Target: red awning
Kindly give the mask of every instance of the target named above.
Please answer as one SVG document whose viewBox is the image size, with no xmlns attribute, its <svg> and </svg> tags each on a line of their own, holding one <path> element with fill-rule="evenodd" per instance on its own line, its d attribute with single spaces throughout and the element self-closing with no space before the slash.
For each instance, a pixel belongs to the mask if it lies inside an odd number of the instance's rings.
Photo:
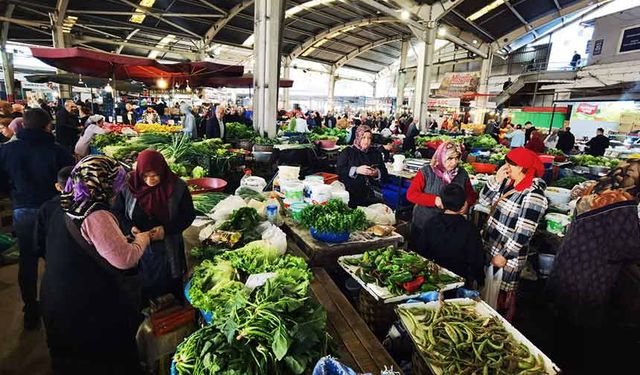
<svg viewBox="0 0 640 375">
<path fill-rule="evenodd" d="M 219 87 L 234 88 L 249 88 L 253 87 L 253 76 L 250 75 L 246 75 L 241 77 L 221 77 L 209 78 L 201 82 L 200 86 L 204 87 L 221 88 Z M 293 80 L 285 79 L 280 78 L 279 83 L 279 87 L 284 88 L 290 88 L 293 84 Z"/>
<path fill-rule="evenodd" d="M 191 87 L 201 86 L 208 79 L 222 77 L 241 77 L 244 71 L 244 67 L 218 64 L 209 62 L 193 62 L 169 64 L 163 64 L 154 59 L 121 55 L 95 51 L 75 47 L 73 48 L 31 48 L 32 55 L 47 64 L 66 71 L 96 77 L 141 81 L 150 86 L 155 86 L 158 79 L 163 77 L 172 88 L 176 83 L 183 87 L 188 79 Z"/>
</svg>

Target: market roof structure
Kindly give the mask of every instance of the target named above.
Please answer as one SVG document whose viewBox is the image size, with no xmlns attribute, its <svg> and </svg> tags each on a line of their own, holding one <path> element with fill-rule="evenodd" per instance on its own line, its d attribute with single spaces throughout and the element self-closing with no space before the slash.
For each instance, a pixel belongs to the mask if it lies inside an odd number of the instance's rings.
<svg viewBox="0 0 640 375">
<path fill-rule="evenodd" d="M 444 27 L 439 34 L 440 38 L 447 39 L 482 56 L 481 51 L 491 48 L 496 52 L 508 52 L 510 43 L 527 34 L 536 37 L 537 28 L 581 10 L 611 0 L 325 0 L 288 0 L 286 4 L 282 51 L 284 56 L 307 59 L 339 67 L 346 67 L 375 74 L 399 59 L 402 39 L 414 37 L 411 28 L 427 24 L 425 14 L 437 15 L 437 22 Z M 0 20 L 4 22 L 8 41 L 52 46 L 52 22 L 61 25 L 65 36 L 65 47 L 76 46 L 130 55 L 173 60 L 199 60 L 205 55 L 221 58 L 228 46 L 235 46 L 236 59 L 250 58 L 254 21 L 252 0 L 231 0 L 222 2 L 209 0 L 5 0 L 0 5 Z"/>
</svg>

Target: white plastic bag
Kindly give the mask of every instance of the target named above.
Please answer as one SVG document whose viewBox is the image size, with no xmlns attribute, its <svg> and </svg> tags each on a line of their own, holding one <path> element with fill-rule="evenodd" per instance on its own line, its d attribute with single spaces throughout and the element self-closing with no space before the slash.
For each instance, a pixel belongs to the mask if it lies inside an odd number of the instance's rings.
<svg viewBox="0 0 640 375">
<path fill-rule="evenodd" d="M 376 203 L 367 207 L 360 207 L 365 213 L 367 220 L 375 224 L 384 225 L 395 225 L 396 221 L 395 214 L 391 208 L 384 204 L 380 203 Z"/>
<path fill-rule="evenodd" d="M 494 309 L 498 308 L 497 307 L 497 301 L 503 274 L 503 270 L 501 267 L 494 275 L 494 268 L 492 264 L 485 268 L 485 284 L 481 292 L 481 298 Z"/>
<path fill-rule="evenodd" d="M 330 185 L 333 192 L 338 191 L 345 191 L 346 189 L 345 185 L 341 182 L 339 181 L 335 181 L 330 184 Z"/>
<path fill-rule="evenodd" d="M 265 222 L 260 224 L 258 228 L 258 232 L 262 232 L 261 236 L 262 240 L 271 246 L 279 250 L 282 255 L 286 252 L 287 246 L 286 234 L 279 228 L 269 222 Z"/>
<path fill-rule="evenodd" d="M 217 222 L 228 219 L 232 212 L 238 209 L 246 206 L 245 200 L 238 196 L 233 195 L 226 198 L 219 202 L 207 216 Z"/>
<path fill-rule="evenodd" d="M 266 187 L 267 183 L 265 179 L 261 177 L 255 176 L 246 176 L 241 179 L 240 186 L 235 192 L 236 195 L 241 187 L 246 187 L 251 189 L 259 193 L 262 193 L 263 189 Z"/>
</svg>

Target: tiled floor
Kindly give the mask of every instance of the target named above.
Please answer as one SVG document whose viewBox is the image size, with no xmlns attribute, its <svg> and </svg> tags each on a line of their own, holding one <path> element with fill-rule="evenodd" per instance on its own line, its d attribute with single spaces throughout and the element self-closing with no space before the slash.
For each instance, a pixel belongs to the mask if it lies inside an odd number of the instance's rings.
<svg viewBox="0 0 640 375">
<path fill-rule="evenodd" d="M 52 373 L 48 351 L 45 339 L 45 333 L 43 329 L 36 331 L 23 331 L 22 307 L 17 279 L 18 265 L 0 267 L 0 374 L 5 375 L 47 375 Z"/>
</svg>

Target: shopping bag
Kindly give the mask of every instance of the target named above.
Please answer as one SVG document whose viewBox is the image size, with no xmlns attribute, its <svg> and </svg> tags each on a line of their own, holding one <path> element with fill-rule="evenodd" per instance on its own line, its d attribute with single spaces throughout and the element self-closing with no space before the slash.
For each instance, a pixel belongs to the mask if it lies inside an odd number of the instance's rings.
<svg viewBox="0 0 640 375">
<path fill-rule="evenodd" d="M 503 270 L 501 267 L 495 274 L 493 265 L 489 265 L 489 266 L 485 268 L 485 284 L 482 290 L 481 294 L 481 298 L 494 309 L 497 308 L 497 301 L 503 274 Z"/>
</svg>

